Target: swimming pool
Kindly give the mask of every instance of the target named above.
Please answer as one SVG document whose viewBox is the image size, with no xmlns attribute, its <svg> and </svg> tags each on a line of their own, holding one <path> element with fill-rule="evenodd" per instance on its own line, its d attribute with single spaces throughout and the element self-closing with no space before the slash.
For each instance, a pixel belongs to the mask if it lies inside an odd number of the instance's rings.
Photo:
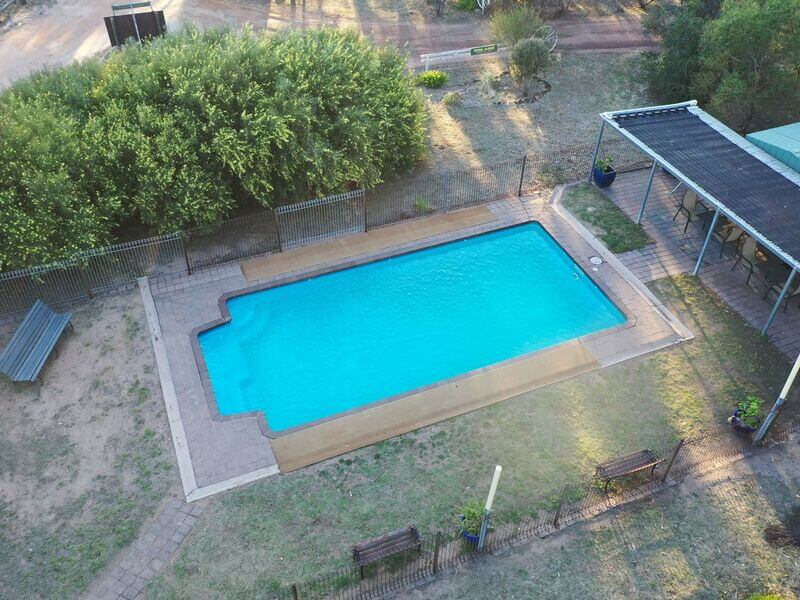
<svg viewBox="0 0 800 600">
<path fill-rule="evenodd" d="M 497 363 L 624 323 L 626 317 L 538 223 L 527 223 L 229 299 L 230 322 L 199 333 L 198 339 L 219 412 L 224 416 L 262 410 L 272 431 L 278 433 L 318 421 Z"/>
</svg>

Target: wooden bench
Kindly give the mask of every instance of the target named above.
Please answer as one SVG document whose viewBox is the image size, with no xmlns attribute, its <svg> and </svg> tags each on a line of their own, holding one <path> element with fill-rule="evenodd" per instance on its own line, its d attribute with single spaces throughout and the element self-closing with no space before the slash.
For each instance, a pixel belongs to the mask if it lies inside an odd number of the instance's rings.
<svg viewBox="0 0 800 600">
<path fill-rule="evenodd" d="M 363 579 L 365 566 L 385 558 L 411 549 L 416 547 L 417 552 L 421 554 L 421 539 L 416 526 L 412 524 L 404 528 L 395 530 L 377 537 L 353 545 L 353 555 L 355 562 L 359 565 L 361 578 Z"/>
<path fill-rule="evenodd" d="M 651 450 L 647 449 L 598 465 L 597 464 L 595 476 L 605 479 L 604 491 L 607 493 L 608 484 L 614 479 L 650 469 L 652 474 L 661 461 L 657 458 Z"/>
<path fill-rule="evenodd" d="M 37 300 L 27 314 L 17 330 L 0 356 L 0 371 L 10 378 L 13 382 L 32 381 L 39 381 L 39 375 L 47 359 L 53 351 L 64 330 L 67 326 L 72 327 L 70 321 L 72 313 L 56 313 L 41 300 Z"/>
</svg>

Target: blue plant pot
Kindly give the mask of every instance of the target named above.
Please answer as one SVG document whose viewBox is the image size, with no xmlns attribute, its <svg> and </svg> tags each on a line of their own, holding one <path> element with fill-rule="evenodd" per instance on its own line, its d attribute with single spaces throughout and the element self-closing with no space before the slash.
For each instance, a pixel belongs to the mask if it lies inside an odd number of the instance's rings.
<svg viewBox="0 0 800 600">
<path fill-rule="evenodd" d="M 462 531 L 462 536 L 471 543 L 477 545 L 479 541 L 479 537 L 480 536 L 471 534 L 465 531 Z"/>
<path fill-rule="evenodd" d="M 475 535 L 463 530 L 462 529 L 461 533 L 463 537 L 471 543 L 477 545 L 479 541 L 479 535 Z M 463 523 L 464 519 L 465 521 L 464 515 L 459 515 L 459 520 Z"/>
<path fill-rule="evenodd" d="M 617 172 L 614 168 L 609 171 L 603 171 L 596 167 L 594 167 L 593 172 L 593 179 L 597 187 L 604 188 L 608 187 L 612 184 L 616 177 Z"/>
<path fill-rule="evenodd" d="M 740 410 L 737 408 L 731 416 L 730 421 L 733 431 L 740 434 L 746 435 L 750 435 L 756 431 L 757 429 L 745 423 L 739 418 Z"/>
</svg>

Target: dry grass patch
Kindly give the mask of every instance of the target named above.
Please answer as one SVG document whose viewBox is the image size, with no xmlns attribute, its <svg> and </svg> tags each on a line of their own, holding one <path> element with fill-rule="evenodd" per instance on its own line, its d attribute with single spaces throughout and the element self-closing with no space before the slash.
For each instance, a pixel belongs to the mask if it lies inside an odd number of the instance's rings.
<svg viewBox="0 0 800 600">
<path fill-rule="evenodd" d="M 143 521 L 152 514 L 162 498 L 177 487 L 161 394 L 138 290 L 122 295 L 102 299 L 75 311 L 73 332 L 67 331 L 59 345 L 59 356 L 51 357 L 42 374 L 43 385 L 13 384 L 4 379 L 0 383 L 3 416 L 0 426 L 0 598 L 68 598 L 79 594 L 122 547 L 134 539 Z M 5 323 L 0 326 L 0 346 L 9 339 L 17 323 Z"/>
</svg>

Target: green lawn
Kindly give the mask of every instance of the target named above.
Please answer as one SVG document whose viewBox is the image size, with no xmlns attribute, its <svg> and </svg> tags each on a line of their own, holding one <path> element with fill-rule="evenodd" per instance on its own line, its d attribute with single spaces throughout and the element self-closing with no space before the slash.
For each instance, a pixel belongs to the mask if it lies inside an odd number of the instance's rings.
<svg viewBox="0 0 800 600">
<path fill-rule="evenodd" d="M 592 230 L 595 235 L 600 238 L 611 251 L 617 254 L 643 248 L 652 241 L 642 228 L 630 219 L 607 197 L 596 187 L 588 183 L 584 183 L 570 188 L 565 192 L 562 203 L 565 207 Z"/>
<path fill-rule="evenodd" d="M 750 391 L 771 399 L 788 371 L 787 359 L 690 276 L 661 280 L 651 287 L 698 336 L 693 342 L 577 378 L 350 453 L 346 456 L 225 494 L 213 501 L 184 545 L 173 567 L 152 583 L 148 591 L 151 598 L 224 598 L 234 589 L 244 598 L 283 584 L 306 580 L 334 567 L 350 564 L 350 544 L 413 521 L 427 537 L 439 527 L 451 534 L 457 533 L 454 516 L 462 502 L 485 495 L 496 463 L 505 467 L 495 506 L 499 519 L 514 521 L 550 502 L 555 489 L 561 484 L 579 480 L 592 473 L 595 462 L 643 447 L 664 448 L 677 438 L 728 427 L 725 421 L 734 402 Z"/>
<path fill-rule="evenodd" d="M 677 487 L 542 540 L 537 540 L 499 556 L 477 561 L 461 574 L 445 573 L 435 583 L 408 593 L 409 598 L 431 600 L 455 599 L 534 598 L 551 599 L 580 598 L 588 600 L 678 598 L 706 599 L 793 600 L 800 586 L 800 550 L 795 546 L 774 547 L 764 537 L 765 528 L 797 519 L 796 491 L 800 483 L 797 443 L 768 451 L 765 456 L 727 467 L 706 480 L 687 480 Z M 775 596 L 749 596 L 768 592 Z"/>
</svg>

